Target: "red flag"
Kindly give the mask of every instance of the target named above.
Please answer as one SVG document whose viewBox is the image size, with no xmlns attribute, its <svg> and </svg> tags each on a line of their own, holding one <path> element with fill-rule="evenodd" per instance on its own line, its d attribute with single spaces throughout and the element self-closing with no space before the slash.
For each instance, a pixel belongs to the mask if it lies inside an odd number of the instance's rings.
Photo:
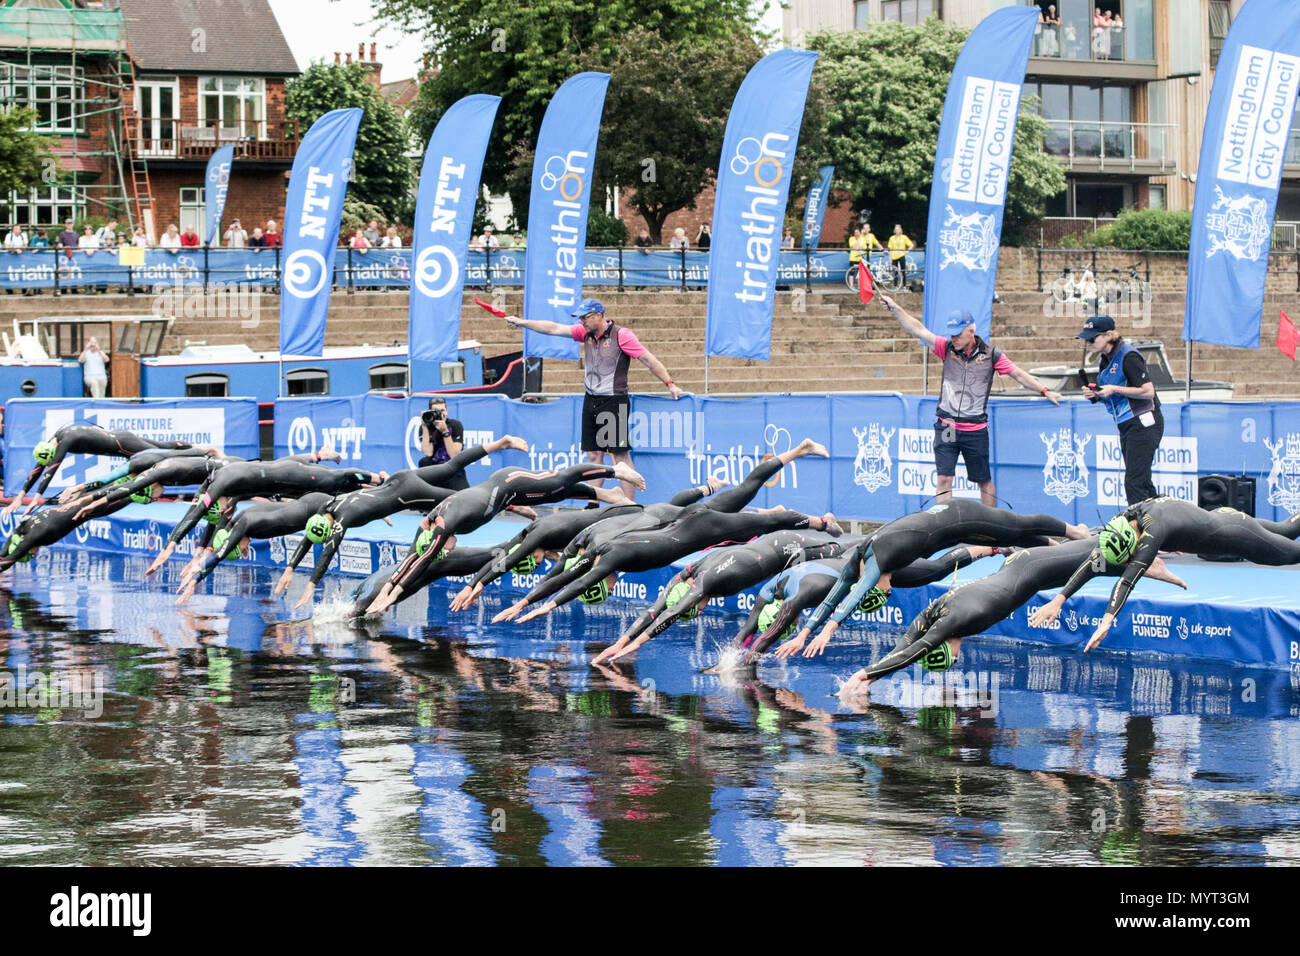
<svg viewBox="0 0 1300 956">
<path fill-rule="evenodd" d="M 503 319 L 507 314 L 507 313 L 480 299 L 475 296 L 474 301 L 475 304 L 492 314 Z"/>
<path fill-rule="evenodd" d="M 1277 348 L 1292 359 L 1292 362 L 1296 361 L 1297 346 L 1300 345 L 1300 331 L 1285 312 L 1281 312 L 1277 341 Z"/>
<path fill-rule="evenodd" d="M 864 304 L 869 303 L 874 296 L 874 284 L 870 270 L 865 257 L 859 261 L 859 293 L 860 301 Z"/>
</svg>

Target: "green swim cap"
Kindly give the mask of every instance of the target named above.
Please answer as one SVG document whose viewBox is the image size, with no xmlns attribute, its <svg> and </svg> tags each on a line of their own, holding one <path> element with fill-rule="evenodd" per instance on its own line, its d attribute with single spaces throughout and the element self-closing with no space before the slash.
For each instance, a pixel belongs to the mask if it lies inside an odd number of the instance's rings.
<svg viewBox="0 0 1300 956">
<path fill-rule="evenodd" d="M 217 531 L 213 540 L 213 545 L 214 551 L 220 552 L 229 539 L 230 532 L 228 528 L 224 528 Z M 241 542 L 238 547 L 238 552 L 241 557 L 247 555 L 247 550 Z"/>
<path fill-rule="evenodd" d="M 564 566 L 564 570 L 569 570 L 574 564 L 580 560 L 580 556 L 574 556 L 566 559 Z"/>
<path fill-rule="evenodd" d="M 414 547 L 416 555 L 423 555 L 431 545 L 436 536 L 435 529 L 431 527 L 420 532 L 416 539 Z"/>
<path fill-rule="evenodd" d="M 590 605 L 597 605 L 603 603 L 609 595 L 609 588 L 605 578 L 602 578 L 590 586 L 579 595 L 579 600 L 584 603 Z"/>
<path fill-rule="evenodd" d="M 885 591 L 878 586 L 873 586 L 867 593 L 858 606 L 858 610 L 865 614 L 870 614 L 882 608 L 888 603 L 889 597 L 889 593 Z"/>
<path fill-rule="evenodd" d="M 685 582 L 679 582 L 667 593 L 666 608 L 672 608 L 685 598 L 691 589 Z M 700 612 L 698 607 L 693 606 L 682 612 L 680 616 L 681 620 L 688 620 L 697 617 Z"/>
<path fill-rule="evenodd" d="M 1111 519 L 1100 532 L 1099 547 L 1103 557 L 1111 564 L 1118 565 L 1125 564 L 1131 557 L 1138 541 L 1138 534 L 1127 519 L 1121 514 Z"/>
<path fill-rule="evenodd" d="M 757 621 L 758 633 L 763 634 L 769 630 L 776 619 L 783 604 L 782 600 L 774 600 L 765 605 L 759 614 Z M 796 628 L 793 621 L 786 630 L 778 639 L 783 640 L 791 636 Z"/>
<path fill-rule="evenodd" d="M 948 642 L 944 641 L 940 645 L 923 656 L 920 662 L 923 670 L 931 672 L 941 672 L 950 668 L 956 660 Z"/>
<path fill-rule="evenodd" d="M 305 534 L 308 540 L 316 544 L 324 542 L 328 537 L 332 529 L 332 522 L 326 514 L 314 514 L 308 518 L 305 527 Z"/>
<path fill-rule="evenodd" d="M 512 571 L 518 574 L 529 574 L 535 571 L 538 565 L 536 557 L 530 552 L 521 559 L 513 566 Z"/>
<path fill-rule="evenodd" d="M 51 441 L 46 440 L 38 443 L 33 450 L 33 455 L 37 463 L 43 466 L 48 465 L 53 459 L 56 449 L 55 443 Z"/>
<path fill-rule="evenodd" d="M 206 521 L 211 524 L 217 524 L 222 520 L 223 516 L 218 502 L 214 502 L 208 509 L 203 516 Z"/>
<path fill-rule="evenodd" d="M 5 552 L 6 556 L 11 555 L 18 549 L 22 541 L 22 536 L 16 531 L 10 535 Z M 19 563 L 24 563 L 31 560 L 33 554 L 29 551 L 20 558 L 17 559 Z"/>
</svg>

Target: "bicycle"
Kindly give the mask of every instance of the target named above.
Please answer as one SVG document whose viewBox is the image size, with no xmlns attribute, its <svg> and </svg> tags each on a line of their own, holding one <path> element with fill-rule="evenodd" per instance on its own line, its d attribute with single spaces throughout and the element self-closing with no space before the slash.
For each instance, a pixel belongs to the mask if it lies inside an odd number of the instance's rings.
<svg viewBox="0 0 1300 956">
<path fill-rule="evenodd" d="M 886 293 L 892 293 L 900 291 L 903 286 L 900 276 L 887 259 L 868 255 L 866 259 L 875 287 L 879 290 Z M 859 289 L 859 263 L 851 263 L 845 275 L 845 282 L 849 289 L 856 293 Z"/>
<path fill-rule="evenodd" d="M 1139 274 L 1138 268 L 1139 264 L 1133 264 L 1123 270 L 1117 269 L 1110 270 L 1111 274 L 1101 281 L 1101 296 L 1108 302 L 1118 302 L 1125 298 L 1136 297 L 1137 301 L 1144 302 L 1151 300 L 1151 287 L 1149 282 Z"/>
</svg>

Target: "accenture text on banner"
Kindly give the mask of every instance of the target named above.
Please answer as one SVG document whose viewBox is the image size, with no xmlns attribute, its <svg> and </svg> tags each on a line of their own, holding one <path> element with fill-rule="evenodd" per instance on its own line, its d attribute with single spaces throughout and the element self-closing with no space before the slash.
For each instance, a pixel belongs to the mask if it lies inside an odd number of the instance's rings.
<svg viewBox="0 0 1300 956">
<path fill-rule="evenodd" d="M 487 95 L 470 95 L 453 104 L 439 121 L 429 141 L 421 173 L 414 223 L 408 339 L 411 359 L 430 362 L 451 362 L 457 359 L 463 284 L 483 161 L 500 98 Z"/>
<path fill-rule="evenodd" d="M 947 185 L 931 191 L 927 233 L 931 247 L 937 246 L 938 255 L 926 256 L 923 324 L 936 334 L 946 334 L 947 315 L 956 310 L 968 310 L 975 316 L 977 334 L 989 338 L 1000 237 L 1021 92 L 1039 13 L 1033 5 L 1000 8 L 982 20 L 967 39 L 955 65 L 945 101 L 935 156 L 933 182 Z"/>
<path fill-rule="evenodd" d="M 539 133 L 533 168 L 529 212 L 529 239 L 525 254 L 524 319 L 573 324 L 572 312 L 582 300 L 583 267 L 591 185 L 601 116 L 609 74 L 589 72 L 575 75 L 563 83 L 549 104 Z M 524 330 L 524 353 L 529 356 L 576 359 L 578 344 L 568 338 Z"/>
<path fill-rule="evenodd" d="M 314 123 L 302 141 L 291 172 L 285 216 L 280 319 L 280 349 L 282 355 L 320 356 L 323 350 L 333 264 L 347 184 L 351 174 L 353 150 L 363 110 L 345 109 L 328 112 Z"/>
<path fill-rule="evenodd" d="M 709 283 L 707 293 L 706 354 L 768 360 L 781 237 L 790 182 L 810 77 L 818 55 L 809 51 L 785 49 L 767 55 L 749 71 L 735 97 L 728 120 L 718 170 L 713 217 L 713 238 L 709 252 Z"/>
</svg>

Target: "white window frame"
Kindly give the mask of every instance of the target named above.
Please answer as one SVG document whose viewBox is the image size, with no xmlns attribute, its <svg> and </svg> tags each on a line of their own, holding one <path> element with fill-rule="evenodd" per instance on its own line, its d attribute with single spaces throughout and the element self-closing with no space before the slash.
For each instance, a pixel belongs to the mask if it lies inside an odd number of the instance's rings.
<svg viewBox="0 0 1300 956">
<path fill-rule="evenodd" d="M 219 102 L 228 97 L 235 97 L 239 103 L 239 134 L 242 139 L 251 135 L 262 140 L 266 138 L 266 85 L 264 77 L 211 75 L 198 77 L 198 87 L 197 91 L 199 124 L 206 127 L 214 119 L 218 129 L 222 128 L 223 119 L 219 105 L 219 115 L 210 118 L 207 114 L 207 99 L 211 96 L 218 96 Z M 256 101 L 260 104 L 260 119 L 250 120 L 247 115 L 247 103 Z M 229 81 L 238 81 L 240 87 L 235 90 L 226 90 L 223 85 Z M 207 90 L 208 83 L 217 83 L 217 91 Z"/>
<path fill-rule="evenodd" d="M 84 217 L 86 208 L 85 190 L 71 185 L 54 185 L 54 186 L 31 189 L 25 198 L 17 193 L 11 193 L 8 198 L 8 204 L 3 218 L 9 223 L 19 222 L 27 229 L 33 228 L 43 230 L 53 228 L 60 231 L 67 218 L 78 220 Z M 20 217 L 19 209 L 29 210 L 36 209 L 52 210 L 57 214 L 59 209 L 71 209 L 71 215 L 57 215 L 49 221 Z"/>
<path fill-rule="evenodd" d="M 38 121 L 32 130 L 40 132 L 70 133 L 83 131 L 84 105 L 84 70 L 62 65 L 0 63 L 0 101 L 6 108 L 25 107 L 40 110 L 38 103 L 49 104 L 52 121 L 47 123 Z M 25 90 L 25 95 L 20 102 L 18 90 Z M 36 96 L 38 89 L 47 95 Z"/>
<path fill-rule="evenodd" d="M 180 85 L 178 76 L 139 77 L 135 87 L 134 104 L 138 125 L 139 138 L 137 146 L 143 155 L 152 156 L 175 155 L 179 147 L 180 107 Z M 169 88 L 172 94 L 172 115 L 168 117 L 162 116 L 144 117 L 141 102 L 141 90 L 144 86 L 152 89 L 156 98 L 162 89 Z M 165 122 L 171 122 L 171 137 L 163 136 Z"/>
</svg>

